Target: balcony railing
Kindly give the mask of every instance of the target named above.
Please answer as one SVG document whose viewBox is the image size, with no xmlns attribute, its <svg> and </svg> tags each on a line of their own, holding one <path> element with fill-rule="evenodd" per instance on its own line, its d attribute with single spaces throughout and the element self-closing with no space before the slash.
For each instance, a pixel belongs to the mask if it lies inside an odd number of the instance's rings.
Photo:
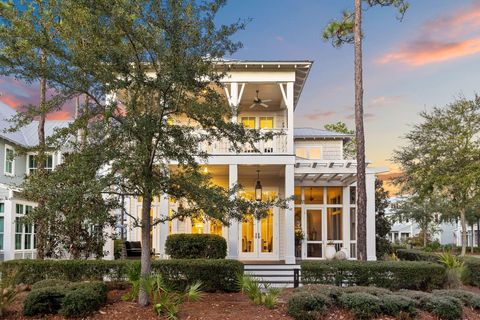
<svg viewBox="0 0 480 320">
<path fill-rule="evenodd" d="M 250 145 L 245 145 L 240 152 L 233 150 L 231 142 L 227 139 L 223 139 L 204 144 L 203 149 L 206 152 L 213 155 L 218 154 L 234 154 L 238 153 L 243 154 L 247 153 L 250 154 L 274 154 L 283 153 L 287 152 L 287 136 L 284 129 L 268 129 L 263 131 L 266 132 L 271 131 L 278 134 L 268 141 L 260 141 L 255 143 L 254 147 Z"/>
</svg>

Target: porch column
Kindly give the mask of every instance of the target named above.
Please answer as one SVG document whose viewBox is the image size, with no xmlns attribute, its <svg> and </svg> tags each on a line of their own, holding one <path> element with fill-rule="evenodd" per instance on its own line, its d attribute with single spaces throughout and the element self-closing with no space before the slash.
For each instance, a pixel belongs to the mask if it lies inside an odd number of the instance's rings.
<svg viewBox="0 0 480 320">
<path fill-rule="evenodd" d="M 295 254 L 294 221 L 294 201 L 290 200 L 288 203 L 288 209 L 284 210 L 285 214 L 284 215 L 285 220 L 284 227 L 285 246 L 284 250 L 285 254 L 285 264 L 296 264 Z M 286 164 L 285 167 L 285 198 L 290 198 L 294 196 L 294 164 Z"/>
<path fill-rule="evenodd" d="M 15 228 L 15 215 L 13 201 L 11 200 L 6 200 L 4 203 L 4 245 L 3 243 L 4 260 L 14 260 Z"/>
<path fill-rule="evenodd" d="M 350 226 L 351 228 L 350 219 L 350 188 L 351 187 L 347 186 L 343 188 L 343 197 L 342 201 L 343 205 L 342 211 L 343 209 L 342 222 L 343 228 L 342 232 L 343 240 L 343 247 L 347 249 L 348 254 L 347 259 L 351 258 L 350 245 Z"/>
<path fill-rule="evenodd" d="M 286 95 L 287 101 L 286 108 L 287 106 L 287 150 L 286 150 L 288 154 L 294 154 L 294 82 L 288 82 L 287 85 Z M 292 177 L 293 180 L 293 174 Z"/>
<path fill-rule="evenodd" d="M 239 228 L 239 224 L 238 220 L 234 220 L 230 221 L 230 225 L 228 229 L 228 259 L 238 259 L 238 250 Z M 238 169 L 237 164 L 229 164 L 229 187 L 231 188 L 237 184 L 238 178 Z"/>
<path fill-rule="evenodd" d="M 160 258 L 165 258 L 165 244 L 168 234 L 168 221 L 156 225 L 159 231 L 158 236 L 158 251 Z M 164 219 L 168 218 L 169 214 L 169 197 L 167 194 L 163 194 L 160 198 L 159 211 L 159 218 Z"/>
<path fill-rule="evenodd" d="M 367 233 L 366 237 L 367 247 L 367 260 L 377 260 L 376 253 L 376 241 L 375 218 L 375 174 L 371 173 L 367 173 L 366 176 L 367 210 L 366 228 Z"/>
</svg>

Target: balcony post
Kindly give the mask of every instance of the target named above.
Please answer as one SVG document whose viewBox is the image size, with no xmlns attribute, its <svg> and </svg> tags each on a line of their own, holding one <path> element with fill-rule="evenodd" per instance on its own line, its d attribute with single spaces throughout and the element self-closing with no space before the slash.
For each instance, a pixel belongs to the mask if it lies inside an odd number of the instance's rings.
<svg viewBox="0 0 480 320">
<path fill-rule="evenodd" d="M 286 91 L 287 101 L 286 105 L 287 109 L 287 150 L 286 150 L 288 154 L 294 154 L 294 98 L 294 83 L 292 82 L 288 82 L 287 85 Z"/>
<path fill-rule="evenodd" d="M 230 221 L 230 225 L 228 229 L 228 259 L 238 259 L 238 252 L 239 230 L 239 221 L 235 220 Z M 237 164 L 229 164 L 229 186 L 230 188 L 234 187 L 237 183 L 238 179 L 238 168 Z"/>
<path fill-rule="evenodd" d="M 295 255 L 294 218 L 294 201 L 290 200 L 288 203 L 288 209 L 284 209 L 284 232 L 285 242 L 284 246 L 285 254 L 285 264 L 293 264 L 296 262 Z M 289 164 L 285 166 L 285 198 L 293 197 L 294 193 L 294 164 Z"/>
</svg>

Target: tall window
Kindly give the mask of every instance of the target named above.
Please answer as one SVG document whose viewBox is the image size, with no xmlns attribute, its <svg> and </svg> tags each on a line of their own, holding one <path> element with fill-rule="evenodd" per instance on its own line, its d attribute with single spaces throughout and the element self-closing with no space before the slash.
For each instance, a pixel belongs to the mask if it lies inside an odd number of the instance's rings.
<svg viewBox="0 0 480 320">
<path fill-rule="evenodd" d="M 37 156 L 35 155 L 28 155 L 28 165 L 27 172 L 30 173 L 34 172 L 37 168 Z M 53 157 L 52 155 L 48 155 L 46 160 L 45 161 L 44 165 L 46 170 L 48 171 L 52 171 L 53 169 Z"/>
<path fill-rule="evenodd" d="M 241 118 L 242 124 L 246 129 L 255 129 L 256 127 L 256 118 L 254 117 L 243 117 Z"/>
<path fill-rule="evenodd" d="M 35 228 L 33 224 L 29 223 L 25 223 L 22 221 L 23 217 L 16 217 L 15 222 L 15 250 L 28 250 L 36 248 L 35 241 Z M 16 204 L 16 215 L 22 215 L 30 212 L 34 209 L 32 206 L 20 204 Z"/>
<path fill-rule="evenodd" d="M 14 161 L 15 156 L 14 151 L 13 149 L 7 146 L 5 148 L 5 158 L 4 173 L 7 175 L 14 175 Z"/>
<path fill-rule="evenodd" d="M 260 117 L 259 119 L 259 123 L 260 129 L 273 129 L 273 125 L 274 119 L 273 117 Z"/>
</svg>

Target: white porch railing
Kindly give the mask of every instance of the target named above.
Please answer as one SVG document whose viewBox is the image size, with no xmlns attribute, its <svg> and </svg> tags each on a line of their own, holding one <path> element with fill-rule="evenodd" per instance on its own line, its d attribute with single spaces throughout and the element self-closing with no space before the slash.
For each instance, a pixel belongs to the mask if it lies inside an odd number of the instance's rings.
<svg viewBox="0 0 480 320">
<path fill-rule="evenodd" d="M 202 149 L 209 154 L 234 154 L 238 153 L 267 154 L 274 154 L 283 153 L 287 152 L 287 136 L 285 133 L 281 133 L 286 131 L 282 129 L 271 129 L 265 132 L 272 131 L 277 134 L 271 140 L 265 141 L 259 141 L 254 144 L 255 148 L 250 145 L 246 145 L 238 152 L 232 149 L 232 145 L 228 139 L 223 139 L 204 144 Z"/>
</svg>

